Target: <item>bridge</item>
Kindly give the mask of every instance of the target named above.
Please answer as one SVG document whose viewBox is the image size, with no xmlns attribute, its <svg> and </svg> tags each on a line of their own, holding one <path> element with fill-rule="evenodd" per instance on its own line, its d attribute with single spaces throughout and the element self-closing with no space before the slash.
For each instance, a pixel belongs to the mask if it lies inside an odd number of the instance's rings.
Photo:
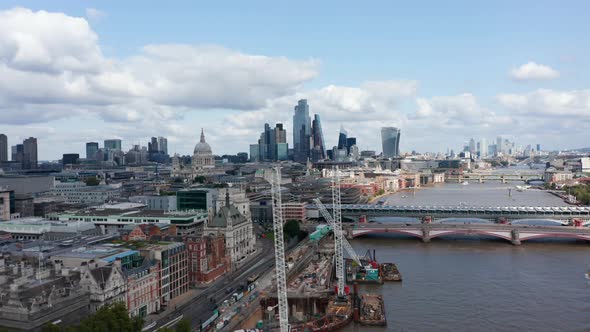
<svg viewBox="0 0 590 332">
<path fill-rule="evenodd" d="M 418 224 L 384 223 L 373 223 L 369 224 L 357 224 L 346 229 L 348 239 L 371 234 L 403 234 L 413 236 L 427 242 L 435 238 L 450 235 L 473 235 L 488 236 L 503 239 L 509 241 L 515 245 L 519 245 L 524 241 L 543 238 L 562 238 L 586 240 L 590 240 L 590 228 L 586 227 L 552 226 L 524 226 L 497 224 L 430 224 L 426 223 Z"/>
<path fill-rule="evenodd" d="M 446 182 L 456 182 L 461 183 L 465 181 L 474 181 L 482 183 L 489 181 L 499 181 L 503 183 L 518 181 L 523 181 L 528 183 L 531 181 L 543 181 L 543 176 L 538 173 L 512 173 L 508 174 L 494 173 L 463 173 L 465 174 L 452 175 L 448 175 L 444 178 Z"/>
<path fill-rule="evenodd" d="M 357 221 L 362 215 L 368 218 L 375 217 L 401 217 L 416 218 L 420 220 L 428 219 L 432 222 L 443 219 L 456 218 L 468 218 L 507 222 L 513 220 L 534 219 L 538 219 L 562 221 L 572 221 L 573 219 L 590 220 L 590 207 L 574 206 L 552 207 L 482 207 L 460 206 L 395 206 L 373 205 L 364 204 L 360 205 L 350 204 L 341 204 L 342 216 Z M 307 205 L 307 209 L 312 210 L 318 208 L 313 205 Z M 326 205 L 328 210 L 332 210 L 332 205 Z"/>
</svg>

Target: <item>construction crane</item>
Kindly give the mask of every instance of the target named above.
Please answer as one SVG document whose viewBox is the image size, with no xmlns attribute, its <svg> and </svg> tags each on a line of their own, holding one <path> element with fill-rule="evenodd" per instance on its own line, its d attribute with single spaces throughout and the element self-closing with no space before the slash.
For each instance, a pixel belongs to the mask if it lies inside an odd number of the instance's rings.
<svg viewBox="0 0 590 332">
<path fill-rule="evenodd" d="M 344 297 L 345 272 L 344 270 L 343 245 L 343 240 L 341 206 L 340 207 L 341 199 L 339 171 L 337 166 L 333 166 L 332 183 L 333 214 L 334 225 L 333 227 L 335 242 L 335 262 L 337 283 L 338 293 L 338 297 Z"/>
<path fill-rule="evenodd" d="M 334 220 L 322 202 L 318 199 L 313 199 L 320 212 L 328 224 L 334 229 L 334 224 L 335 224 Z M 358 256 L 349 242 L 343 235 L 342 238 L 342 243 L 343 247 L 348 253 L 355 262 L 360 266 L 362 266 L 362 262 L 360 261 L 360 257 Z"/>
<path fill-rule="evenodd" d="M 290 329 L 288 317 L 288 304 L 286 280 L 286 269 L 283 227 L 284 221 L 282 209 L 282 195 L 280 186 L 281 180 L 281 174 L 280 167 L 276 167 L 272 170 L 271 181 L 271 190 L 273 213 L 274 245 L 275 249 L 275 264 L 277 288 L 277 293 L 279 312 L 279 316 L 280 332 L 289 332 Z"/>
</svg>

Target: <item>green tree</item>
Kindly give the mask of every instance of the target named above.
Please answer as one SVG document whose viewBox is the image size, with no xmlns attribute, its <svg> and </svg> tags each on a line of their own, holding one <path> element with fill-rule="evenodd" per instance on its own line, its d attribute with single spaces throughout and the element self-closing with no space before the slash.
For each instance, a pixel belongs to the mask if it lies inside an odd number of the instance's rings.
<svg viewBox="0 0 590 332">
<path fill-rule="evenodd" d="M 42 327 L 42 332 L 61 332 L 61 328 L 60 327 L 49 322 L 46 322 Z M 2 331 L 1 329 L 0 332 Z"/>
<path fill-rule="evenodd" d="M 70 331 L 83 332 L 141 332 L 143 325 L 143 321 L 141 318 L 137 317 L 130 318 L 128 314 L 127 309 L 123 303 L 118 303 L 111 306 L 106 306 L 101 308 L 94 314 L 84 319 L 79 326 L 75 327 Z"/>
<path fill-rule="evenodd" d="M 189 320 L 187 319 L 183 319 L 177 324 L 176 328 L 176 332 L 191 332 L 191 325 Z"/>
<path fill-rule="evenodd" d="M 98 186 L 100 184 L 100 180 L 96 177 L 90 177 L 86 179 L 85 182 L 87 186 Z"/>
<path fill-rule="evenodd" d="M 196 176 L 193 181 L 193 183 L 204 183 L 206 179 L 204 176 Z"/>
<path fill-rule="evenodd" d="M 285 236 L 288 239 L 299 236 L 300 231 L 300 226 L 299 221 L 295 220 L 288 220 L 285 224 L 283 228 Z"/>
</svg>

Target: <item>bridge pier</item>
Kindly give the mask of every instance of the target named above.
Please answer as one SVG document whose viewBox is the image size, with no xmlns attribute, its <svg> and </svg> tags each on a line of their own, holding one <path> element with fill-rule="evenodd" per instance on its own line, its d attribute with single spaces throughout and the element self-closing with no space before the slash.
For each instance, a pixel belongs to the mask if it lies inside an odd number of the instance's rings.
<svg viewBox="0 0 590 332">
<path fill-rule="evenodd" d="M 520 245 L 521 243 L 519 235 L 519 231 L 518 229 L 514 229 L 511 231 L 511 235 L 512 239 L 511 241 L 513 245 Z"/>
<path fill-rule="evenodd" d="M 429 243 L 431 241 L 430 234 L 430 229 L 427 227 L 422 227 L 422 241 L 425 243 Z"/>
</svg>

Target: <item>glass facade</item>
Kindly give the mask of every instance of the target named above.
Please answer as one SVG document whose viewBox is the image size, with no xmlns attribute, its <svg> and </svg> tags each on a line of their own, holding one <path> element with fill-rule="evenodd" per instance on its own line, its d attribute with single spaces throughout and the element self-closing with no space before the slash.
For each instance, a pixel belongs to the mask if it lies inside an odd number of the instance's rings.
<svg viewBox="0 0 590 332">
<path fill-rule="evenodd" d="M 381 132 L 383 152 L 383 157 L 387 158 L 398 157 L 400 153 L 399 149 L 399 145 L 400 137 L 401 130 L 395 127 L 382 127 Z"/>
</svg>

